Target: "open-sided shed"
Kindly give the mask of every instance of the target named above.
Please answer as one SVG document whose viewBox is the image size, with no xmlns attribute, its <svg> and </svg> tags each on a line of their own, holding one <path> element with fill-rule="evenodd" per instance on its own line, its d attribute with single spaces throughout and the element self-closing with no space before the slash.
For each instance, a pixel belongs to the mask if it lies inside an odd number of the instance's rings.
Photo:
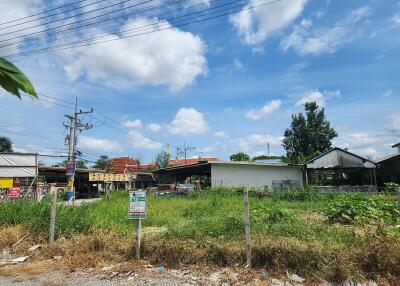
<svg viewBox="0 0 400 286">
<path fill-rule="evenodd" d="M 339 185 L 377 185 L 376 174 L 376 163 L 369 159 L 360 156 L 343 149 L 336 147 L 305 163 L 305 176 L 307 184 L 323 184 L 340 186 Z"/>
</svg>

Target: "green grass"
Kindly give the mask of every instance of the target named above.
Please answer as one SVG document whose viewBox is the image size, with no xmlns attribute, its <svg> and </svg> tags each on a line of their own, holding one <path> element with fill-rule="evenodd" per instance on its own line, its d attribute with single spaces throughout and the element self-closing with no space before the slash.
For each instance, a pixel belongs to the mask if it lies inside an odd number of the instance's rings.
<svg viewBox="0 0 400 286">
<path fill-rule="evenodd" d="M 400 229 L 393 227 L 396 220 L 390 219 L 382 213 L 397 214 L 395 196 L 361 195 L 343 195 L 337 196 L 314 193 L 306 190 L 275 193 L 267 198 L 251 192 L 250 201 L 250 212 L 254 266 L 280 270 L 285 269 L 303 275 L 315 273 L 327 280 L 342 282 L 349 277 L 356 274 L 366 277 L 377 275 L 400 278 Z M 244 253 L 243 198 L 240 189 L 219 188 L 214 190 L 197 192 L 187 197 L 159 197 L 148 195 L 147 202 L 147 218 L 143 221 L 144 231 L 149 227 L 162 227 L 165 231 L 161 232 L 157 238 L 153 237 L 144 240 L 144 256 L 159 262 L 177 263 L 183 257 L 188 257 L 192 261 L 210 261 L 219 265 L 233 265 L 244 262 Z M 88 243 L 97 239 L 97 234 L 105 230 L 111 237 L 102 242 L 105 246 L 109 240 L 111 245 L 106 247 L 117 247 L 125 238 L 133 236 L 134 224 L 127 218 L 128 206 L 128 192 L 121 191 L 112 193 L 109 200 L 104 199 L 89 205 L 77 206 L 58 206 L 57 210 L 56 231 L 57 237 L 63 236 L 68 237 L 80 233 L 87 234 Z M 46 199 L 39 203 L 21 200 L 0 203 L 0 228 L 17 225 L 24 225 L 32 231 L 44 236 L 48 234 L 50 211 L 50 200 Z M 360 222 L 360 211 L 367 214 Z M 351 213 L 350 221 L 341 219 Z M 119 249 L 117 253 L 125 253 Z M 114 248 L 110 253 L 116 253 Z"/>
<path fill-rule="evenodd" d="M 209 191 L 203 191 L 187 197 L 158 197 L 149 195 L 147 203 L 147 217 L 143 222 L 144 227 L 165 227 L 169 230 L 164 234 L 168 237 L 184 238 L 201 241 L 208 238 L 212 239 L 216 238 L 230 241 L 243 240 L 243 198 L 237 190 L 233 190 L 221 188 Z M 362 238 L 354 231 L 362 226 L 349 227 L 339 223 L 329 223 L 322 215 L 323 211 L 333 202 L 338 199 L 330 196 L 297 191 L 275 194 L 270 197 L 250 197 L 251 220 L 252 234 L 275 238 L 292 238 L 302 241 L 317 241 L 322 244 L 350 244 L 359 243 Z M 132 234 L 133 230 L 133 222 L 127 219 L 128 193 L 121 191 L 112 194 L 109 200 L 104 199 L 93 204 L 76 207 L 72 206 L 58 206 L 57 213 L 56 232 L 58 236 L 68 236 L 78 233 L 85 233 L 91 229 L 110 229 L 124 235 Z M 44 200 L 39 204 L 27 201 L 19 200 L 0 204 L 0 226 L 24 224 L 34 231 L 47 234 L 50 214 L 49 200 Z M 386 199 L 395 207 L 394 198 Z"/>
</svg>

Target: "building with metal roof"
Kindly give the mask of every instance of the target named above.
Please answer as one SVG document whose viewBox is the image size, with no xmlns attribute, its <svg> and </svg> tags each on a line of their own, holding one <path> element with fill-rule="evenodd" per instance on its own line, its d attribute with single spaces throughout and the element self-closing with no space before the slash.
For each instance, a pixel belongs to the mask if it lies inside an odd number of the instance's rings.
<svg viewBox="0 0 400 286">
<path fill-rule="evenodd" d="M 381 186 L 385 183 L 392 182 L 400 184 L 400 143 L 398 143 L 391 146 L 392 148 L 396 148 L 396 153 L 383 157 L 377 160 L 378 167 L 378 182 Z"/>
<path fill-rule="evenodd" d="M 303 176 L 301 166 L 279 163 L 281 164 L 267 164 L 252 162 L 224 161 L 200 161 L 198 163 L 188 165 L 172 166 L 155 170 L 153 173 L 156 180 L 161 183 L 180 183 L 187 182 L 195 178 L 201 181 L 202 188 L 223 186 L 228 187 L 238 187 L 242 186 L 269 189 L 278 187 L 299 186 L 303 185 Z"/>
<path fill-rule="evenodd" d="M 305 163 L 305 178 L 307 184 L 318 185 L 332 185 L 336 186 L 345 185 L 370 185 L 377 186 L 376 172 L 377 164 L 371 160 L 337 147 L 335 147 Z"/>
</svg>

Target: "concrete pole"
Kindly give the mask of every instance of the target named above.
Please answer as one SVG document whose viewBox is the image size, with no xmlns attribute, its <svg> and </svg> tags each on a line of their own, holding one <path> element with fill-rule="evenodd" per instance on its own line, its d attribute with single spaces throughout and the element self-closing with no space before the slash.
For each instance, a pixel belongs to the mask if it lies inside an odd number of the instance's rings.
<svg viewBox="0 0 400 286">
<path fill-rule="evenodd" d="M 250 219 L 249 202 L 248 191 L 247 187 L 244 191 L 244 216 L 245 236 L 246 258 L 246 266 L 250 268 L 251 268 L 251 238 Z"/>
<path fill-rule="evenodd" d="M 399 212 L 400 210 L 400 187 L 397 188 L 397 194 L 398 206 Z"/>
<path fill-rule="evenodd" d="M 57 204 L 57 190 L 55 187 L 54 190 L 51 194 L 52 199 L 51 204 L 50 224 L 49 231 L 49 247 L 52 247 L 54 243 L 55 231 L 56 214 Z"/>
<path fill-rule="evenodd" d="M 135 222 L 135 256 L 137 260 L 140 260 L 140 256 L 141 238 L 141 219 L 136 219 Z"/>
</svg>

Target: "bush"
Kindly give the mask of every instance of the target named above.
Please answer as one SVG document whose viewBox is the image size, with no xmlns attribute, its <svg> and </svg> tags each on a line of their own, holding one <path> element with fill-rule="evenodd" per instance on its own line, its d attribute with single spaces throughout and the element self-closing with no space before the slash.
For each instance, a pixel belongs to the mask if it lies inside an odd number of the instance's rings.
<svg viewBox="0 0 400 286">
<path fill-rule="evenodd" d="M 397 188 L 399 188 L 400 186 L 400 185 L 393 182 L 389 182 L 384 184 L 384 188 L 385 192 L 391 193 L 395 193 L 397 192 Z"/>
<path fill-rule="evenodd" d="M 394 224 L 398 222 L 400 213 L 397 207 L 395 200 L 390 200 L 384 197 L 377 196 L 349 195 L 338 197 L 328 204 L 328 207 L 324 210 L 324 214 L 329 222 L 336 222 L 346 224 L 351 224 L 355 223 L 366 224 L 375 221 L 382 221 L 389 224 Z"/>
<path fill-rule="evenodd" d="M 256 223 L 277 223 L 282 222 L 293 221 L 295 217 L 294 216 L 294 215 L 287 211 L 274 207 L 268 207 L 261 205 L 254 205 L 251 210 L 251 216 L 252 220 Z"/>
<path fill-rule="evenodd" d="M 329 195 L 327 194 L 323 194 L 314 190 L 306 188 L 304 189 L 282 190 L 278 190 L 273 193 L 272 198 L 276 200 L 289 201 L 287 202 L 298 201 L 316 201 L 321 200 L 327 197 Z"/>
</svg>

